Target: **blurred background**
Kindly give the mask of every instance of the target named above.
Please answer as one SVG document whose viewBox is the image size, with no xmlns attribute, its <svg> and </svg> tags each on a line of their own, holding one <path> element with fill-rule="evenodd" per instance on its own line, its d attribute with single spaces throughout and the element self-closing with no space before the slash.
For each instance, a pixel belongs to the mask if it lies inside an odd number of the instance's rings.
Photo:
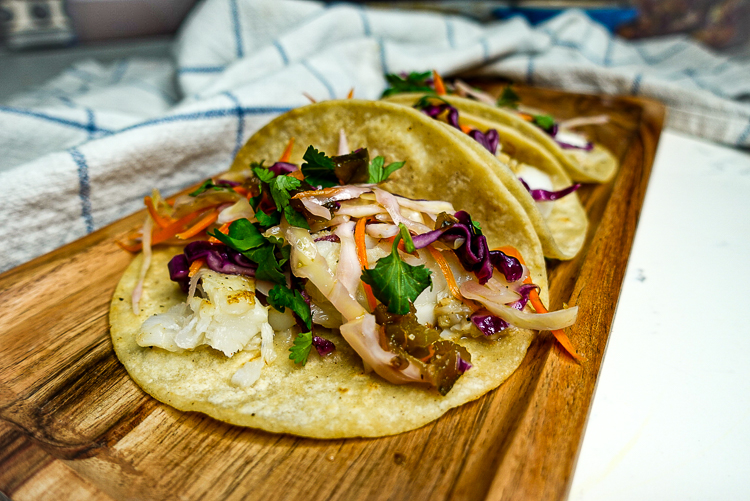
<svg viewBox="0 0 750 501">
<path fill-rule="evenodd" d="M 44 82 L 77 60 L 91 58 L 106 62 L 132 56 L 147 57 L 170 57 L 172 37 L 197 0 L 0 0 L 0 103 L 7 96 Z M 742 58 L 750 56 L 750 0 L 631 0 L 627 1 L 599 0 L 582 1 L 568 0 L 483 1 L 479 0 L 409 1 L 382 1 L 358 2 L 373 7 L 427 10 L 465 14 L 483 22 L 522 15 L 533 24 L 542 22 L 569 8 L 579 8 L 613 32 L 627 39 L 640 39 L 672 34 L 685 34 L 718 51 Z"/>
</svg>

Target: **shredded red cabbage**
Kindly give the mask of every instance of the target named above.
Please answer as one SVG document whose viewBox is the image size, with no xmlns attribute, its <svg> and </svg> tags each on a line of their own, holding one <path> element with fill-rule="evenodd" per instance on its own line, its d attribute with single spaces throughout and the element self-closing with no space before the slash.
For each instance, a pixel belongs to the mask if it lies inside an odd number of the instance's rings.
<svg viewBox="0 0 750 501">
<path fill-rule="evenodd" d="M 335 350 L 335 345 L 330 341 L 321 337 L 313 335 L 312 339 L 312 343 L 315 348 L 320 356 L 324 356 L 330 353 Z"/>
<path fill-rule="evenodd" d="M 491 314 L 485 310 L 480 310 L 471 315 L 470 320 L 485 336 L 491 336 L 500 332 L 509 327 L 509 324 L 501 318 Z"/>
<path fill-rule="evenodd" d="M 460 127 L 458 122 L 459 118 L 459 113 L 457 109 L 449 104 L 446 103 L 438 105 L 429 104 L 420 110 L 432 118 L 436 118 L 447 109 L 448 113 L 446 118 L 448 123 L 452 126 L 460 130 Z"/>
<path fill-rule="evenodd" d="M 496 129 L 489 129 L 486 133 L 482 133 L 482 132 L 476 129 L 472 129 L 468 135 L 483 146 L 491 153 L 494 155 L 496 154 L 499 143 L 499 135 Z"/>
<path fill-rule="evenodd" d="M 522 178 L 518 178 L 519 180 L 531 195 L 535 201 L 555 201 L 575 191 L 580 188 L 581 184 L 577 183 L 558 191 L 549 191 L 542 189 L 531 189 L 527 183 Z"/>
<path fill-rule="evenodd" d="M 204 259 L 207 266 L 212 270 L 220 273 L 242 275 L 254 277 L 257 265 L 238 252 L 221 243 L 214 243 L 206 241 L 195 241 L 186 245 L 182 254 L 178 254 L 171 259 L 168 265 L 171 280 L 177 282 L 184 292 L 188 291 L 190 279 L 189 274 L 189 267 L 196 259 Z"/>
<path fill-rule="evenodd" d="M 528 301 L 531 291 L 540 288 L 534 284 L 523 284 L 518 288 L 517 292 L 521 295 L 520 299 L 508 305 L 520 311 L 524 308 Z"/>
<path fill-rule="evenodd" d="M 213 183 L 217 186 L 227 186 L 232 187 L 239 186 L 241 183 L 233 181 L 227 180 L 217 180 Z"/>
<path fill-rule="evenodd" d="M 291 163 L 285 162 L 277 162 L 268 168 L 268 169 L 278 176 L 279 175 L 284 175 L 295 171 L 300 168 L 296 165 Z"/>
<path fill-rule="evenodd" d="M 319 237 L 314 240 L 315 242 L 322 241 L 326 241 L 339 243 L 341 238 L 337 235 L 333 234 L 330 234 L 325 236 Z"/>
<path fill-rule="evenodd" d="M 473 367 L 472 364 L 466 361 L 459 355 L 457 357 L 457 369 L 460 374 L 464 373 Z"/>
</svg>

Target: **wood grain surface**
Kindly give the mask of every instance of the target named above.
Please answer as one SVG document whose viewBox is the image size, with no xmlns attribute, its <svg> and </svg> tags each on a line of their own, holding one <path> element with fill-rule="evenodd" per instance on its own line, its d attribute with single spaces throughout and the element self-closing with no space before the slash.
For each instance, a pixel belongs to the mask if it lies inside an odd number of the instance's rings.
<svg viewBox="0 0 750 501">
<path fill-rule="evenodd" d="M 551 308 L 558 309 L 565 303 L 579 306 L 579 321 L 567 332 L 587 360 L 579 364 L 563 354 L 547 332 L 536 337 L 523 364 L 500 388 L 418 430 L 380 439 L 314 440 L 229 426 L 200 414 L 179 412 L 151 398 L 132 382 L 112 351 L 107 319 L 110 297 L 130 257 L 113 242 L 144 219 L 142 214 L 133 215 L 62 248 L 0 275 L 0 491 L 15 501 L 33 500 L 250 499 L 410 500 L 479 499 L 565 499 L 612 322 L 663 121 L 664 107 L 648 100 L 625 97 L 599 97 L 532 88 L 518 88 L 525 104 L 552 111 L 561 118 L 607 113 L 611 122 L 585 131 L 619 156 L 622 165 L 615 180 L 605 185 L 585 185 L 579 192 L 592 223 L 583 251 L 571 262 L 549 262 Z M 476 82 L 496 93 L 502 88 L 491 82 Z"/>
</svg>

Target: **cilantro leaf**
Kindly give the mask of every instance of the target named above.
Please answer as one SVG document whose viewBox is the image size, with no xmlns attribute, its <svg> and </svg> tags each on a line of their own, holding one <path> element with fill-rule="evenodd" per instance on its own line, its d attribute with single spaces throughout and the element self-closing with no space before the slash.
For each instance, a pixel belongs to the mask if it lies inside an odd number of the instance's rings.
<svg viewBox="0 0 750 501">
<path fill-rule="evenodd" d="M 270 243 L 257 248 L 242 252 L 245 257 L 258 264 L 255 276 L 257 280 L 266 280 L 281 284 L 286 284 L 286 277 L 275 254 L 276 246 Z"/>
<path fill-rule="evenodd" d="M 404 166 L 405 162 L 404 161 L 391 163 L 384 167 L 384 156 L 376 156 L 370 163 L 368 169 L 369 177 L 367 183 L 380 183 L 384 181 L 394 172 Z"/>
<path fill-rule="evenodd" d="M 402 237 L 400 233 L 394 240 L 392 252 L 389 256 L 379 259 L 374 269 L 363 269 L 361 280 L 371 286 L 375 297 L 388 306 L 388 311 L 397 314 L 407 314 L 410 309 L 410 305 L 424 289 L 432 285 L 431 271 L 423 265 L 413 266 L 403 261 L 398 254 L 398 243 Z"/>
<path fill-rule="evenodd" d="M 500 97 L 497 99 L 496 104 L 499 107 L 506 107 L 516 109 L 520 101 L 520 98 L 517 93 L 513 90 L 511 85 L 507 85 L 509 86 L 505 87 Z"/>
<path fill-rule="evenodd" d="M 277 284 L 274 288 L 270 290 L 267 298 L 269 304 L 279 311 L 283 313 L 287 306 L 304 322 L 308 330 L 312 330 L 312 315 L 310 307 L 304 299 L 298 290 L 293 290 L 283 285 Z"/>
<path fill-rule="evenodd" d="M 422 72 L 412 72 L 404 77 L 397 74 L 387 74 L 385 77 L 390 86 L 383 92 L 382 97 L 389 96 L 395 94 L 407 92 L 426 92 L 435 93 L 434 89 L 427 83 L 432 75 L 432 71 Z"/>
<path fill-rule="evenodd" d="M 312 331 L 308 332 L 298 334 L 289 350 L 290 354 L 289 359 L 293 360 L 295 364 L 300 364 L 305 365 L 312 346 Z"/>
<path fill-rule="evenodd" d="M 255 214 L 258 221 L 260 225 L 264 228 L 269 228 L 277 225 L 280 223 L 281 213 L 278 211 L 274 211 L 270 214 L 266 214 L 266 213 L 260 210 Z"/>
<path fill-rule="evenodd" d="M 334 172 L 335 166 L 334 161 L 323 153 L 317 150 L 313 146 L 309 146 L 303 156 L 304 163 L 302 164 L 301 169 L 306 181 L 314 186 L 331 187 L 340 184 Z"/>
<path fill-rule="evenodd" d="M 197 189 L 188 195 L 192 197 L 195 197 L 204 192 L 210 190 L 232 190 L 232 187 L 228 184 L 222 184 L 221 181 L 217 184 L 212 181 L 214 180 L 208 179 L 201 184 Z"/>
<path fill-rule="evenodd" d="M 262 182 L 269 183 L 276 177 L 275 173 L 269 169 L 265 167 L 261 164 L 254 164 L 250 167 L 253 172 Z"/>
<path fill-rule="evenodd" d="M 479 222 L 472 219 L 471 221 L 473 226 L 475 230 L 478 235 L 483 235 L 481 225 Z"/>
<path fill-rule="evenodd" d="M 399 231 L 400 235 L 404 242 L 404 247 L 407 253 L 412 253 L 416 250 L 411 235 L 406 227 L 403 223 L 399 223 Z"/>
<path fill-rule="evenodd" d="M 256 226 L 252 224 L 249 220 L 243 218 L 232 222 L 229 228 L 228 234 L 224 234 L 216 230 L 210 235 L 236 250 L 243 252 L 260 246 L 266 243 L 266 239 L 261 233 Z"/>
<path fill-rule="evenodd" d="M 533 120 L 535 124 L 546 131 L 550 131 L 555 125 L 555 121 L 553 117 L 549 115 L 534 115 Z"/>
<path fill-rule="evenodd" d="M 303 215 L 297 212 L 290 204 L 291 196 L 290 191 L 297 189 L 301 186 L 301 181 L 291 176 L 282 175 L 274 178 L 269 184 L 271 196 L 277 208 L 285 217 L 289 223 L 293 226 L 309 229 L 309 225 Z"/>
</svg>

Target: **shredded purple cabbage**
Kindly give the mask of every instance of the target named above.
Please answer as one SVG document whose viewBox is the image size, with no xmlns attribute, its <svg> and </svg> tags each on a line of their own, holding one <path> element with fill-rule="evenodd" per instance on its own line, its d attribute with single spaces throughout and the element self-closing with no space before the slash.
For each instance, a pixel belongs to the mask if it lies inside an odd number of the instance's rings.
<svg viewBox="0 0 750 501">
<path fill-rule="evenodd" d="M 491 336 L 500 332 L 509 327 L 509 324 L 504 320 L 494 315 L 487 313 L 481 313 L 481 309 L 480 312 L 477 312 L 471 315 L 470 320 L 485 336 Z"/>
<path fill-rule="evenodd" d="M 464 211 L 458 211 L 454 216 L 459 222 L 419 235 L 411 237 L 416 248 L 423 248 L 439 240 L 451 244 L 460 238 L 465 242 L 454 251 L 465 270 L 475 274 L 480 284 L 486 283 L 492 276 L 495 267 L 503 273 L 507 281 L 512 282 L 516 281 L 522 276 L 523 268 L 518 260 L 499 251 L 490 251 L 485 237 L 477 232 L 468 213 Z"/>
<path fill-rule="evenodd" d="M 499 143 L 499 135 L 496 129 L 489 129 L 486 133 L 482 133 L 482 132 L 476 129 L 472 129 L 468 135 L 483 146 L 491 153 L 494 155 L 496 154 Z"/>
<path fill-rule="evenodd" d="M 522 284 L 517 291 L 521 296 L 521 298 L 513 303 L 509 304 L 509 306 L 518 310 L 521 312 L 529 300 L 530 293 L 535 289 L 540 288 L 536 285 L 532 284 Z"/>
<path fill-rule="evenodd" d="M 462 359 L 459 354 L 457 362 L 457 369 L 460 374 L 464 373 L 473 367 L 472 364 Z"/>
<path fill-rule="evenodd" d="M 204 259 L 206 264 L 211 270 L 222 273 L 254 277 L 257 265 L 238 252 L 221 243 L 214 243 L 206 241 L 195 241 L 186 245 L 182 253 L 173 257 L 168 264 L 171 280 L 177 282 L 184 292 L 188 292 L 190 279 L 189 274 L 189 267 L 196 259 Z"/>
<path fill-rule="evenodd" d="M 324 356 L 330 353 L 335 350 L 335 345 L 330 341 L 321 337 L 317 336 L 313 336 L 312 343 L 315 348 L 320 356 Z"/>
<path fill-rule="evenodd" d="M 550 191 L 542 189 L 531 189 L 527 183 L 522 178 L 518 178 L 519 180 L 531 195 L 535 201 L 554 201 L 574 192 L 580 188 L 581 184 L 579 183 L 574 184 L 566 188 L 556 191 Z"/>
<path fill-rule="evenodd" d="M 279 175 L 284 175 L 296 171 L 299 167 L 294 164 L 286 162 L 277 162 L 268 168 L 268 169 L 278 176 Z"/>
<path fill-rule="evenodd" d="M 449 104 L 446 103 L 438 105 L 428 105 L 420 110 L 432 118 L 437 118 L 440 114 L 446 110 L 448 110 L 447 121 L 450 125 L 460 130 L 460 127 L 458 122 L 459 118 L 459 113 L 457 109 Z"/>
<path fill-rule="evenodd" d="M 217 180 L 213 183 L 217 186 L 227 186 L 232 187 L 239 186 L 241 183 L 233 181 L 227 180 L 223 180 L 219 179 L 221 180 Z"/>
<path fill-rule="evenodd" d="M 565 149 L 578 149 L 588 151 L 592 151 L 594 146 L 592 142 L 587 141 L 586 146 L 580 147 L 560 140 L 555 137 L 555 141 L 556 141 L 558 145 Z"/>
<path fill-rule="evenodd" d="M 314 240 L 315 242 L 322 241 L 326 241 L 339 243 L 341 238 L 337 235 L 333 234 L 330 234 L 325 236 L 319 237 Z"/>
</svg>

